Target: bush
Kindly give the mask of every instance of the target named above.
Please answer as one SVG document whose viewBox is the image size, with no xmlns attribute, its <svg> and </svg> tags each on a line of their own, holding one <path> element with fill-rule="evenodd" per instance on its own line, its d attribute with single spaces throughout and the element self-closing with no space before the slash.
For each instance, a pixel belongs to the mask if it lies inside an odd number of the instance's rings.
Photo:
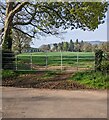
<svg viewBox="0 0 109 120">
<path fill-rule="evenodd" d="M 109 61 L 104 61 L 106 62 L 102 62 L 101 67 L 101 71 L 104 73 L 109 73 Z"/>
<path fill-rule="evenodd" d="M 3 79 L 16 77 L 17 75 L 18 74 L 11 70 L 3 70 L 2 73 L 2 77 Z"/>
<path fill-rule="evenodd" d="M 94 88 L 95 90 L 95 88 L 100 89 L 104 89 L 108 88 L 109 90 L 109 75 L 106 76 L 105 74 L 102 74 L 102 72 L 98 71 L 97 72 L 93 71 L 82 71 L 84 72 L 79 72 L 74 75 L 72 75 L 71 80 L 73 80 L 79 82 L 81 84 L 85 85 L 90 88 Z"/>
<path fill-rule="evenodd" d="M 101 71 L 101 65 L 103 57 L 103 51 L 101 50 L 96 50 L 95 53 L 95 70 L 97 71 Z"/>
</svg>

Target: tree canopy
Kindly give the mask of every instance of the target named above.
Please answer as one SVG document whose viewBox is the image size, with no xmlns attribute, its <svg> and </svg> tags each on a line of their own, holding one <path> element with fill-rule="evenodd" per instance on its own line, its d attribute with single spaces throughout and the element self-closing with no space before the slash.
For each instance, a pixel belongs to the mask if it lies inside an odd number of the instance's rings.
<svg viewBox="0 0 109 120">
<path fill-rule="evenodd" d="M 50 34 L 55 35 L 53 34 L 58 34 L 58 30 L 61 29 L 66 29 L 70 28 L 73 29 L 77 29 L 79 28 L 83 30 L 94 30 L 99 27 L 98 26 L 98 25 L 104 23 L 105 14 L 107 10 L 108 4 L 105 2 L 59 2 L 35 2 L 36 3 L 30 2 L 10 2 L 10 0 L 6 0 L 6 3 L 3 3 L 3 1 L 0 5 L 0 16 L 1 14 L 3 15 L 2 19 L 0 19 L 1 22 L 3 22 L 4 26 L 2 30 L 4 33 L 4 35 L 2 43 L 3 45 L 5 42 L 5 47 L 3 48 L 11 49 L 12 45 L 8 43 L 12 43 L 12 38 L 10 38 L 13 29 L 15 29 L 29 36 L 30 37 L 35 37 L 36 33 L 42 34 L 43 33 Z M 19 29 L 19 25 L 20 27 L 22 29 Z"/>
</svg>

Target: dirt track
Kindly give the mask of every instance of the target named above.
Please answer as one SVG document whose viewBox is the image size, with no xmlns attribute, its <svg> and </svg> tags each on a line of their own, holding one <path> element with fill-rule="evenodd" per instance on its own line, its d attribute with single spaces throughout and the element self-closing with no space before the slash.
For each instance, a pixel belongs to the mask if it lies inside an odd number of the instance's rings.
<svg viewBox="0 0 109 120">
<path fill-rule="evenodd" d="M 51 90 L 27 88 L 16 88 L 4 87 L 3 90 L 3 117 L 8 118 L 106 118 L 107 116 L 107 92 L 105 91 L 95 91 L 89 90 L 91 91 L 86 90 L 82 91 L 84 90 Z"/>
</svg>

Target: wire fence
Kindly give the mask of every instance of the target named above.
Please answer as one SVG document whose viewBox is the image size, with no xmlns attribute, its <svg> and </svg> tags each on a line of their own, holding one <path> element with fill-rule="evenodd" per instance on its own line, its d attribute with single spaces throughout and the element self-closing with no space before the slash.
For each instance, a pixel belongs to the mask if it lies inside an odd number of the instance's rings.
<svg viewBox="0 0 109 120">
<path fill-rule="evenodd" d="M 83 68 L 88 69 L 94 69 L 95 65 L 95 57 L 93 53 L 88 54 L 86 53 L 77 53 L 58 52 L 54 53 L 50 52 L 42 53 L 43 52 L 39 53 L 41 52 L 37 53 L 33 53 L 32 55 L 32 53 L 16 55 L 15 66 L 15 70 L 35 70 L 39 71 L 42 70 L 69 70 L 76 69 L 74 70 L 85 69 Z"/>
</svg>

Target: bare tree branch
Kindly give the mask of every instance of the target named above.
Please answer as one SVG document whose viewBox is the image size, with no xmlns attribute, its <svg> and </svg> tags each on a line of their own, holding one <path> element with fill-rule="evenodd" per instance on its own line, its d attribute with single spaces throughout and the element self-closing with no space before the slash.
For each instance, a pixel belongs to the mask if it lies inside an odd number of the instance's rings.
<svg viewBox="0 0 109 120">
<path fill-rule="evenodd" d="M 53 34 L 53 32 L 49 30 L 47 32 L 47 30 L 37 26 L 38 25 L 34 25 L 32 22 L 31 25 L 35 27 L 45 33 L 48 34 L 54 35 L 59 34 L 58 32 L 54 32 Z"/>
<path fill-rule="evenodd" d="M 35 14 L 31 14 L 31 17 L 29 21 L 27 22 L 17 22 L 13 23 L 13 26 L 18 25 L 26 25 L 31 24 L 31 23 L 34 18 L 36 14 L 36 7 L 34 13 Z"/>
<path fill-rule="evenodd" d="M 14 27 L 12 28 L 15 29 L 21 32 L 26 35 L 27 35 L 32 38 L 35 38 L 35 36 L 33 36 L 25 32 L 18 28 Z"/>
</svg>

